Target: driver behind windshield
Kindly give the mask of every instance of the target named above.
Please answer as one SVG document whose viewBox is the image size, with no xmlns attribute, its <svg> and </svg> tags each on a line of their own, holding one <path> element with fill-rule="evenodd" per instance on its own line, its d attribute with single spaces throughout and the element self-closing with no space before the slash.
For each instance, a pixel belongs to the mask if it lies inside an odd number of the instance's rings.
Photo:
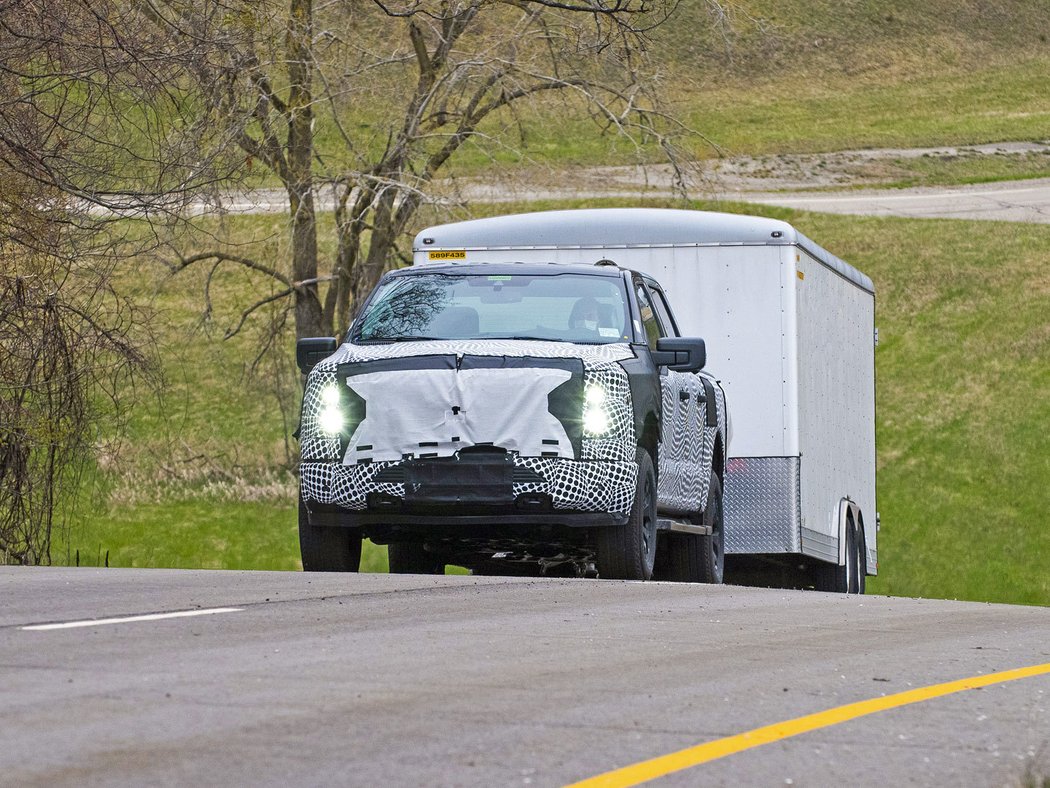
<svg viewBox="0 0 1050 788">
<path fill-rule="evenodd" d="M 599 323 L 599 303 L 595 298 L 587 296 L 579 299 L 574 305 L 569 318 L 569 328 L 576 331 L 583 330 L 597 335 Z"/>
</svg>

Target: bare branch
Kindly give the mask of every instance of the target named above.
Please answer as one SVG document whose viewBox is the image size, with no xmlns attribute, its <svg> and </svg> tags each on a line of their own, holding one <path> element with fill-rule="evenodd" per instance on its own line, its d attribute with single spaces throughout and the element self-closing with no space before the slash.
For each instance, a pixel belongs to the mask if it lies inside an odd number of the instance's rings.
<svg viewBox="0 0 1050 788">
<path fill-rule="evenodd" d="M 166 263 L 167 267 L 173 275 L 198 262 L 210 260 L 234 263 L 267 275 L 281 283 L 291 290 L 295 291 L 301 289 L 286 276 L 275 269 L 250 259 L 221 252 L 206 252 L 180 258 L 178 263 Z"/>
<path fill-rule="evenodd" d="M 258 309 L 266 305 L 284 298 L 295 292 L 295 288 L 288 288 L 258 301 L 242 312 L 240 319 L 234 328 L 226 330 L 224 337 L 227 340 L 239 333 L 249 316 Z"/>
</svg>

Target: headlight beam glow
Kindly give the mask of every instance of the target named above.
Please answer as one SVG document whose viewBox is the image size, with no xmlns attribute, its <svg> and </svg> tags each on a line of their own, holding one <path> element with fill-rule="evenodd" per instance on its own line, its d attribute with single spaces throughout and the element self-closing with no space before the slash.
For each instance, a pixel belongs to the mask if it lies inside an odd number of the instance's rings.
<svg viewBox="0 0 1050 788">
<path fill-rule="evenodd" d="M 317 415 L 317 424 L 322 433 L 332 436 L 339 434 L 343 429 L 346 423 L 346 419 L 342 407 L 339 385 L 331 383 L 321 389 L 320 398 L 322 405 Z"/>
</svg>

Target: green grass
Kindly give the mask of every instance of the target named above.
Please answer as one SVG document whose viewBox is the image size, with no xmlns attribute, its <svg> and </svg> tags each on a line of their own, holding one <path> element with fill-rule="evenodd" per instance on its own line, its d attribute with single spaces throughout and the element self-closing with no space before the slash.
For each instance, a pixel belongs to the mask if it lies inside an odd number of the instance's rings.
<svg viewBox="0 0 1050 788">
<path fill-rule="evenodd" d="M 654 30 L 648 55 L 653 65 L 644 83 L 662 95 L 670 112 L 729 155 L 819 152 L 878 147 L 919 147 L 1047 138 L 1050 134 L 1050 92 L 1045 90 L 1045 76 L 1050 70 L 1050 20 L 1044 0 L 1004 0 L 993 5 L 979 0 L 891 0 L 885 2 L 810 0 L 747 0 L 730 4 L 727 19 L 715 19 L 706 3 L 681 3 L 670 22 Z M 601 129 L 569 94 L 547 95 L 487 120 L 477 144 L 465 144 L 442 174 L 473 175 L 492 174 L 493 164 L 512 169 L 537 164 L 557 168 L 661 161 L 664 153 L 651 138 L 639 147 Z M 356 86 L 352 99 L 340 104 L 340 124 L 353 137 L 354 151 L 383 151 L 391 132 L 399 129 L 398 106 L 411 92 L 411 72 L 392 71 L 375 76 L 373 84 Z M 327 105 L 320 105 L 316 125 L 319 158 L 331 166 L 358 168 L 328 113 Z M 374 22 L 373 40 L 404 40 L 403 21 Z M 712 158 L 717 150 L 698 136 L 682 139 L 686 154 Z M 1041 161 L 1022 162 L 1022 177 L 1032 177 L 1025 163 L 1044 173 Z M 252 180 L 274 181 L 257 165 Z M 940 177 L 955 183 L 948 169 Z"/>
<path fill-rule="evenodd" d="M 872 276 L 876 284 L 881 345 L 878 351 L 878 499 L 883 525 L 879 538 L 880 575 L 870 585 L 878 593 L 1050 605 L 1050 529 L 1045 528 L 1046 481 L 1050 476 L 1050 322 L 1050 280 L 1044 262 L 1050 255 L 1050 226 L 848 217 L 751 207 L 754 212 L 781 217 Z M 82 565 L 98 563 L 108 551 L 110 565 L 293 569 L 299 566 L 294 510 L 295 484 L 290 474 L 273 374 L 253 378 L 244 371 L 255 347 L 259 320 L 243 335 L 224 343 L 221 330 L 236 316 L 235 304 L 263 285 L 234 271 L 216 277 L 212 323 L 208 331 L 194 326 L 200 311 L 199 280 L 193 275 L 169 279 L 147 264 L 139 264 L 134 282 L 171 323 L 159 323 L 166 380 L 162 398 L 145 397 L 132 418 L 130 439 L 101 472 L 109 492 L 104 503 L 84 513 L 53 553 L 57 562 L 73 562 L 78 549 Z M 621 200 L 486 206 L 485 213 L 590 205 L 624 205 Z M 241 238 L 264 236 L 275 220 L 268 217 L 241 217 L 230 224 Z M 385 549 L 366 545 L 364 569 L 385 572 Z M 293 378 L 282 397 L 295 400 L 297 383 Z M 705 205 L 725 210 L 748 210 L 747 206 Z M 291 333 L 282 344 L 291 356 Z"/>
<path fill-rule="evenodd" d="M 1045 76 L 1050 70 L 1050 51 L 1018 58 L 1015 62 L 982 64 L 963 69 L 955 66 L 923 71 L 900 82 L 892 71 L 857 80 L 842 74 L 822 74 L 816 79 L 803 69 L 741 82 L 696 85 L 685 79 L 666 89 L 670 111 L 701 136 L 684 135 L 679 141 L 688 156 L 699 157 L 807 153 L 874 148 L 927 147 L 1009 141 L 1046 140 L 1050 135 L 1050 92 L 1045 90 Z M 555 168 L 664 161 L 664 154 L 652 140 L 638 147 L 628 140 L 600 129 L 586 117 L 580 107 L 558 100 L 537 101 L 517 114 L 518 125 L 503 135 L 503 144 L 466 145 L 454 158 L 450 173 L 477 175 L 498 167 L 541 165 Z M 1045 159 L 1018 159 L 1022 173 L 1045 173 Z M 484 127 L 487 135 L 496 136 L 507 120 L 501 119 Z M 318 147 L 328 151 L 337 143 L 322 131 Z M 951 178 L 952 170 L 944 170 L 943 183 L 967 182 Z"/>
<path fill-rule="evenodd" d="M 689 122 L 731 153 L 759 154 L 792 152 L 799 153 L 886 147 L 918 147 L 1046 138 L 1050 124 L 1050 94 L 1045 89 L 1045 75 L 1050 65 L 1050 57 L 1042 56 L 1015 63 L 986 67 L 964 77 L 951 69 L 902 81 L 854 80 L 834 75 L 809 83 L 799 76 L 789 76 L 754 87 L 714 90 L 688 116 Z"/>
</svg>

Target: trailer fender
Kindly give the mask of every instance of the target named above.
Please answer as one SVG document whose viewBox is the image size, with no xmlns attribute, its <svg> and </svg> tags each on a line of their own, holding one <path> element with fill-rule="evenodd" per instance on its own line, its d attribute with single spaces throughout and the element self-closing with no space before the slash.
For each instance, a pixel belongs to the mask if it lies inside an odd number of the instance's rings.
<svg viewBox="0 0 1050 788">
<path fill-rule="evenodd" d="M 856 524 L 861 522 L 861 511 L 857 504 L 847 497 L 840 500 L 838 511 L 838 565 L 843 566 L 846 562 L 846 554 L 845 554 L 847 542 L 846 536 L 847 530 L 851 521 Z"/>
</svg>

